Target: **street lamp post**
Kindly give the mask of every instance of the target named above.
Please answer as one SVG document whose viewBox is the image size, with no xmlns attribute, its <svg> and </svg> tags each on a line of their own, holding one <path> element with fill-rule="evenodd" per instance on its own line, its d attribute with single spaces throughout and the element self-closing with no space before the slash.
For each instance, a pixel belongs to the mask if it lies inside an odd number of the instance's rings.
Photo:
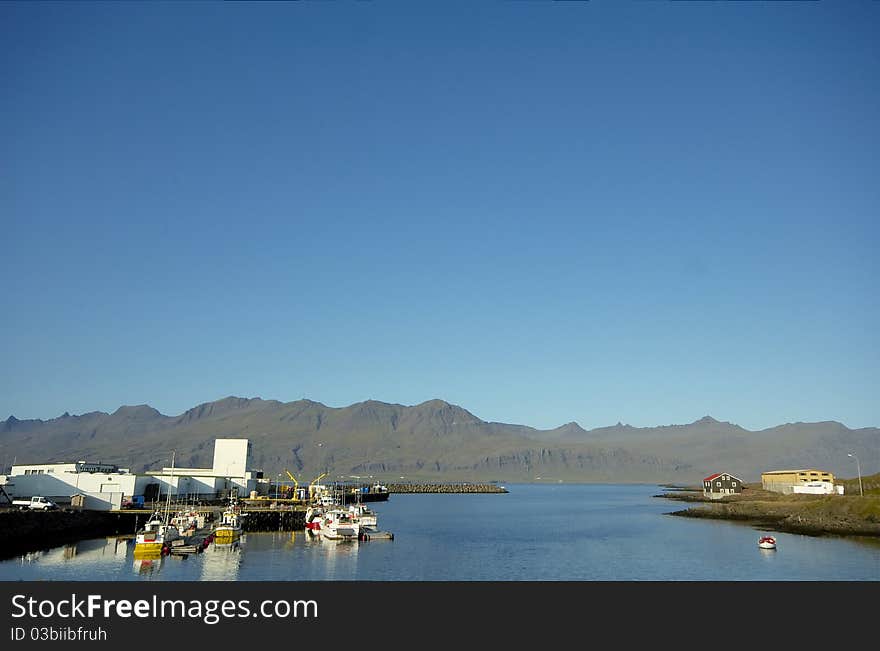
<svg viewBox="0 0 880 651">
<path fill-rule="evenodd" d="M 860 495 L 863 496 L 863 489 L 860 468 L 859 460 L 856 454 L 851 453 L 847 453 L 849 457 L 853 457 L 856 461 L 857 465 L 857 470 L 859 482 L 860 491 Z"/>
<path fill-rule="evenodd" d="M 319 471 L 323 466 L 323 473 L 328 474 L 329 470 L 327 464 L 327 457 L 326 450 L 323 449 L 324 443 L 322 442 L 317 442 L 316 445 L 319 449 L 318 455 L 319 457 Z"/>
</svg>

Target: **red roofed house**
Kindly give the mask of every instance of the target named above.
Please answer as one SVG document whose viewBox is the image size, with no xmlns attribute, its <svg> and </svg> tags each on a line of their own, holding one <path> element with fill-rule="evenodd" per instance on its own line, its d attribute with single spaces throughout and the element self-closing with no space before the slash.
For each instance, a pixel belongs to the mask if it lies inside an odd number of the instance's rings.
<svg viewBox="0 0 880 651">
<path fill-rule="evenodd" d="M 716 473 L 706 477 L 703 481 L 703 486 L 704 496 L 713 499 L 718 499 L 730 494 L 741 493 L 743 486 L 742 480 L 728 473 Z"/>
</svg>

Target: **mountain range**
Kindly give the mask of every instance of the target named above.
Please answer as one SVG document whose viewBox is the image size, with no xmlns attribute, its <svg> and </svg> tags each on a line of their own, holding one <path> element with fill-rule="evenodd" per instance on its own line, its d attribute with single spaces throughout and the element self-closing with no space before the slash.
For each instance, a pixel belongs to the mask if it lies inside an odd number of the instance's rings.
<svg viewBox="0 0 880 651">
<path fill-rule="evenodd" d="M 211 467 L 215 438 L 247 438 L 253 443 L 253 466 L 270 478 L 288 470 L 307 482 L 326 470 L 331 477 L 372 477 L 386 481 L 459 481 L 674 482 L 700 483 L 703 476 L 720 471 L 730 472 L 746 481 L 758 481 L 763 470 L 816 467 L 845 477 L 856 476 L 856 467 L 848 452 L 859 456 L 862 475 L 880 471 L 880 428 L 849 429 L 839 422 L 789 423 L 756 432 L 706 416 L 689 424 L 641 427 L 622 424 L 586 430 L 573 422 L 545 431 L 522 425 L 484 421 L 462 407 L 438 399 L 411 406 L 368 400 L 337 409 L 311 400 L 285 401 L 230 397 L 196 406 L 177 416 L 167 416 L 147 405 L 123 406 L 110 414 L 98 411 L 43 420 L 19 420 L 12 416 L 0 423 L 0 470 L 14 463 L 36 463 L 84 460 L 114 463 L 138 472 L 169 466 L 172 449 L 176 452 L 176 466 Z"/>
</svg>

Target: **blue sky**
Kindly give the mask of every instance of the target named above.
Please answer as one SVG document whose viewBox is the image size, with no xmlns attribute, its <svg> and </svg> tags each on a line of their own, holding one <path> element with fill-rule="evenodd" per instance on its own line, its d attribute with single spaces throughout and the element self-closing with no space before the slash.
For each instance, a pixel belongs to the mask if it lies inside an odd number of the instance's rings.
<svg viewBox="0 0 880 651">
<path fill-rule="evenodd" d="M 338 407 L 369 398 L 410 405 L 439 396 L 487 419 L 550 428 L 573 420 L 588 428 L 623 422 L 639 426 L 692 422 L 707 413 L 754 430 L 794 421 L 839 420 L 850 427 L 880 426 L 878 243 L 880 116 L 880 3 L 241 3 L 78 3 L 0 3 L 0 280 L 2 284 L 0 417 L 46 418 L 147 402 L 168 415 L 228 395 L 294 400 L 305 397 Z"/>
</svg>

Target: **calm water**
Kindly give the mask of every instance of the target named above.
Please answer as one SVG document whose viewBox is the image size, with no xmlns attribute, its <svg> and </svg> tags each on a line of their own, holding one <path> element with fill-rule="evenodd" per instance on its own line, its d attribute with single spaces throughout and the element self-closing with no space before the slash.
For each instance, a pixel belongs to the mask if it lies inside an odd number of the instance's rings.
<svg viewBox="0 0 880 651">
<path fill-rule="evenodd" d="M 880 580 L 880 545 L 834 538 L 819 538 L 777 533 L 778 550 L 762 551 L 755 544 L 762 532 L 741 524 L 670 517 L 662 513 L 685 507 L 682 503 L 651 497 L 661 491 L 657 487 L 622 485 L 512 485 L 508 494 L 468 495 L 392 495 L 388 502 L 375 504 L 381 529 L 395 532 L 395 541 L 345 542 L 312 541 L 304 532 L 247 533 L 238 549 L 214 549 L 187 558 L 167 557 L 147 563 L 133 559 L 133 542 L 111 538 L 91 540 L 0 562 L 0 580 L 164 580 L 492 580 L 507 581 L 530 580 Z"/>
</svg>

